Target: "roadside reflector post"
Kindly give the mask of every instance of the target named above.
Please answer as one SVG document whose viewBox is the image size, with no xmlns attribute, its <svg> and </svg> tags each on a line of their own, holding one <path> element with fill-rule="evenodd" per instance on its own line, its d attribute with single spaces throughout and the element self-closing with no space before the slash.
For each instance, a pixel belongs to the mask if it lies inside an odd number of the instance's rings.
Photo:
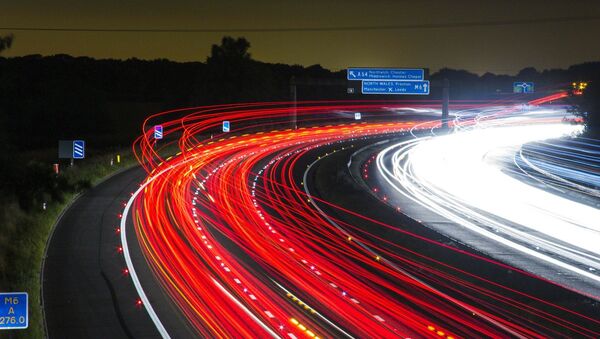
<svg viewBox="0 0 600 339">
<path fill-rule="evenodd" d="M 117 163 L 120 163 L 121 162 L 121 158 L 119 154 L 116 155 Z"/>
<path fill-rule="evenodd" d="M 444 79 L 443 81 L 442 98 L 442 127 L 443 129 L 447 129 L 448 127 L 449 111 L 449 89 L 450 85 L 448 79 Z"/>
<path fill-rule="evenodd" d="M 293 104 L 291 112 L 291 124 L 293 129 L 297 129 L 297 86 L 295 76 L 290 77 L 290 94 L 291 100 Z"/>
</svg>

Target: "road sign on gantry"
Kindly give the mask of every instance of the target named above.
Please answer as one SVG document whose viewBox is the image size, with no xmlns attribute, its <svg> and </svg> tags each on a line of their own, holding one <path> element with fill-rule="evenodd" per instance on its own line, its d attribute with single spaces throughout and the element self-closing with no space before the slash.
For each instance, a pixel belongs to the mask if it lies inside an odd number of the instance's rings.
<svg viewBox="0 0 600 339">
<path fill-rule="evenodd" d="M 163 126 L 161 125 L 155 125 L 154 128 L 154 139 L 161 140 L 159 139 L 163 139 Z"/>
<path fill-rule="evenodd" d="M 409 69 L 387 68 L 347 68 L 347 80 L 393 80 L 416 81 L 424 80 L 424 69 Z"/>
<path fill-rule="evenodd" d="M 228 121 L 223 121 L 222 126 L 222 131 L 225 132 L 230 132 L 230 122 Z"/>
<path fill-rule="evenodd" d="M 28 326 L 28 294 L 25 292 L 13 292 L 9 293 L 0 293 L 0 330 L 7 329 L 26 329 Z"/>
<path fill-rule="evenodd" d="M 74 140 L 73 143 L 73 151 L 72 158 L 75 159 L 84 159 L 85 157 L 85 141 L 83 140 Z"/>
<path fill-rule="evenodd" d="M 424 81 L 362 81 L 362 94 L 375 94 L 398 95 L 429 95 L 430 89 L 430 82 L 426 80 Z"/>
<path fill-rule="evenodd" d="M 513 85 L 513 92 L 516 93 L 534 93 L 534 83 L 532 82 L 514 82 Z"/>
</svg>

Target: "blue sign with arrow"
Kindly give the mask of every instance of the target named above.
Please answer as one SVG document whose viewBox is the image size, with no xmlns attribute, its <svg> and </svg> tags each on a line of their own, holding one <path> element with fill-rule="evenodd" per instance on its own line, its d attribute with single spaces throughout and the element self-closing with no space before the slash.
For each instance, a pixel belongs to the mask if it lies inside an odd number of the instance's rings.
<svg viewBox="0 0 600 339">
<path fill-rule="evenodd" d="M 424 80 L 424 69 L 406 69 L 384 68 L 347 68 L 347 80 L 393 80 L 416 81 Z"/>
<path fill-rule="evenodd" d="M 85 157 L 85 141 L 83 140 L 74 140 L 73 143 L 73 149 L 72 158 L 75 159 L 84 159 Z"/>
<path fill-rule="evenodd" d="M 362 94 L 377 94 L 400 95 L 429 95 L 430 89 L 430 82 L 426 80 L 424 81 L 362 81 Z"/>
<path fill-rule="evenodd" d="M 516 93 L 534 93 L 534 83 L 532 82 L 514 82 L 513 85 L 513 92 Z"/>
<path fill-rule="evenodd" d="M 28 294 L 25 292 L 13 292 L 9 293 L 0 293 L 0 330 L 5 329 L 26 329 L 28 326 Z"/>
</svg>

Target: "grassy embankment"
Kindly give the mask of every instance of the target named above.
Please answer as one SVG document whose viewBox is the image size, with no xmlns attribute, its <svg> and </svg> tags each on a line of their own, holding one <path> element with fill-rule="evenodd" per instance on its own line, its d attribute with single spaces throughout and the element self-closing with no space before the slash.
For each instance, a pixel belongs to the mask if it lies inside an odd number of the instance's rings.
<svg viewBox="0 0 600 339">
<path fill-rule="evenodd" d="M 41 266 L 48 238 L 57 219 L 65 208 L 69 205 L 78 194 L 95 185 L 104 178 L 113 173 L 132 166 L 137 163 L 130 151 L 120 152 L 122 162 L 111 165 L 111 158 L 116 158 L 113 154 L 93 156 L 84 160 L 76 161 L 75 166 L 71 168 L 65 168 L 60 175 L 66 184 L 55 188 L 62 191 L 55 195 L 59 197 L 54 199 L 48 196 L 41 199 L 47 202 L 46 210 L 43 209 L 39 200 L 35 200 L 35 205 L 28 209 L 23 209 L 16 198 L 4 198 L 4 202 L 0 204 L 0 291 L 12 291 L 29 292 L 29 328 L 25 330 L 16 330 L 4 333 L 19 338 L 42 338 L 44 334 L 40 295 L 40 280 Z"/>
</svg>

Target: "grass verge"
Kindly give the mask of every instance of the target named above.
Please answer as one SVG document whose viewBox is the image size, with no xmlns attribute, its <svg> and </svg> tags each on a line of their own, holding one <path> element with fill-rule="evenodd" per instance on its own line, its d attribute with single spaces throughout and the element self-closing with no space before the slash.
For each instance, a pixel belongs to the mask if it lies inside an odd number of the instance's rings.
<svg viewBox="0 0 600 339">
<path fill-rule="evenodd" d="M 23 210 L 16 199 L 5 198 L 0 207 L 0 291 L 10 291 L 29 292 L 29 328 L 24 330 L 12 330 L 3 332 L 12 338 L 44 338 L 43 317 L 40 297 L 41 267 L 47 241 L 58 218 L 62 212 L 78 194 L 95 185 L 104 178 L 115 172 L 132 166 L 137 163 L 130 151 L 120 153 L 122 162 L 117 163 L 112 154 L 95 156 L 76 162 L 74 167 L 64 169 L 60 175 L 66 180 L 69 190 L 60 192 L 60 198 L 54 200 L 50 197 L 45 197 L 46 209 L 44 210 L 38 200 L 35 206 L 27 210 Z M 115 162 L 111 166 L 111 159 Z"/>
</svg>

